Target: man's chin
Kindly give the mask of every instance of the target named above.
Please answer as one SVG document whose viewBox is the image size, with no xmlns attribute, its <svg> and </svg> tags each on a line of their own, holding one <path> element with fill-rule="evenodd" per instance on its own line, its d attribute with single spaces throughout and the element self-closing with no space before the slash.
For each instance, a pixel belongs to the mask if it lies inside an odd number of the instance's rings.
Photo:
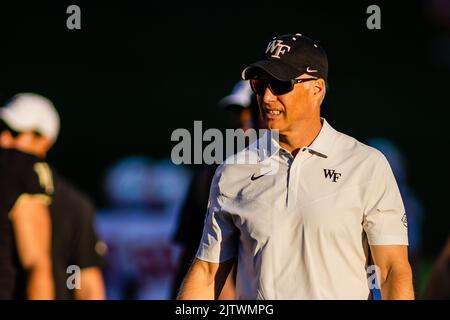
<svg viewBox="0 0 450 320">
<path fill-rule="evenodd" d="M 266 129 L 273 131 L 277 131 L 277 134 L 280 135 L 284 135 L 286 132 L 286 126 L 284 126 L 280 123 L 271 122 L 273 123 L 268 123 Z"/>
<path fill-rule="evenodd" d="M 268 120 L 266 123 L 268 129 L 271 130 L 280 130 L 282 128 L 281 124 L 277 121 L 272 120 Z"/>
</svg>

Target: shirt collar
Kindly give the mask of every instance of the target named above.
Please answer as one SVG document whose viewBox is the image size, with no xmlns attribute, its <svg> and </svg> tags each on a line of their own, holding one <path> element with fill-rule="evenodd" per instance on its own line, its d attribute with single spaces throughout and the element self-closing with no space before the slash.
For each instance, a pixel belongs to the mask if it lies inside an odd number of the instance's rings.
<svg viewBox="0 0 450 320">
<path fill-rule="evenodd" d="M 321 118 L 322 122 L 322 127 L 318 135 L 314 141 L 306 148 L 314 153 L 318 153 L 323 156 L 327 158 L 330 154 L 336 135 L 336 130 L 329 125 L 325 118 Z"/>
<path fill-rule="evenodd" d="M 320 131 L 318 135 L 312 143 L 305 149 L 308 149 L 310 153 L 326 158 L 330 155 L 331 150 L 336 134 L 336 130 L 329 125 L 325 118 L 321 118 L 322 126 Z M 268 129 L 263 136 L 263 137 L 256 141 L 256 146 L 258 150 L 258 155 L 259 161 L 263 161 L 267 159 L 272 157 L 274 154 L 278 154 L 282 148 L 279 144 L 278 136 Z"/>
</svg>

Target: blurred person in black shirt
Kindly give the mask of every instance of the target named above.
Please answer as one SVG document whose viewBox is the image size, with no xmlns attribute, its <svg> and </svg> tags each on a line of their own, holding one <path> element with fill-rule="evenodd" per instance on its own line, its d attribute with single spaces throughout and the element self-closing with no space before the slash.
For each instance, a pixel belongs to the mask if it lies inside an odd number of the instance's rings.
<svg viewBox="0 0 450 320">
<path fill-rule="evenodd" d="M 0 154 L 0 279 L 0 299 L 54 299 L 54 286 L 51 263 L 51 221 L 49 211 L 49 206 L 53 192 L 53 182 L 51 172 L 47 164 L 34 154 L 43 155 L 46 148 L 52 145 L 53 139 L 43 135 L 32 129 L 21 134 L 4 123 L 22 120 L 25 124 L 28 120 L 27 114 L 23 112 L 15 113 L 6 108 L 0 108 L 1 125 L 0 132 L 0 144 L 2 148 Z"/>
<path fill-rule="evenodd" d="M 45 274 L 38 277 L 39 281 L 47 283 L 45 298 L 68 299 L 104 299 L 104 286 L 101 271 L 103 246 L 97 239 L 93 226 L 94 208 L 89 198 L 74 188 L 44 161 L 47 153 L 53 145 L 59 132 L 59 116 L 52 103 L 47 99 L 39 95 L 26 93 L 17 95 L 4 107 L 0 109 L 0 147 L 1 153 L 0 157 L 2 165 L 0 169 L 2 194 L 1 219 L 2 237 L 13 238 L 13 228 L 16 239 L 23 237 L 33 243 L 43 243 L 42 237 L 50 249 L 50 257 L 46 256 Z M 14 279 L 15 286 L 8 285 L 8 290 L 0 288 L 0 292 L 4 290 L 3 298 L 32 298 L 31 294 L 24 294 L 24 281 L 30 268 L 21 255 L 33 257 L 33 252 L 21 253 L 20 241 L 11 241 L 0 249 L 0 268 L 9 270 L 9 274 L 0 272 L 0 284 L 7 278 Z M 36 205 L 21 214 L 21 220 L 17 220 L 16 207 L 23 194 L 32 195 L 31 199 L 38 199 L 45 202 L 41 207 L 40 221 L 30 220 L 37 214 Z M 79 268 L 79 286 L 69 286 L 70 266 Z M 15 224 L 24 228 L 22 234 L 16 232 Z M 9 212 L 14 212 L 14 220 L 8 220 Z M 37 221 L 42 224 L 37 226 Z M 7 189 L 8 193 L 2 192 Z M 40 289 L 40 293 L 45 291 Z"/>
<path fill-rule="evenodd" d="M 89 197 L 78 190 L 53 169 L 54 183 L 55 189 L 50 210 L 52 222 L 52 252 L 56 299 L 63 300 L 79 299 L 84 300 L 101 300 L 105 298 L 105 292 L 101 268 L 104 266 L 103 257 L 106 248 L 103 242 L 98 240 L 94 227 L 95 208 Z M 71 290 L 67 285 L 69 266 L 76 266 L 80 268 L 80 289 Z"/>
<path fill-rule="evenodd" d="M 174 241 L 182 246 L 182 253 L 179 262 L 179 267 L 172 288 L 172 299 L 176 298 L 179 289 L 184 278 L 188 271 L 200 243 L 208 201 L 211 182 L 215 173 L 218 164 L 203 166 L 193 177 L 181 211 L 177 228 L 174 237 Z M 232 129 L 242 129 L 244 132 L 249 129 L 258 129 L 261 125 L 261 121 L 255 95 L 254 97 L 248 81 L 239 81 L 235 86 L 230 94 L 226 96 L 219 101 L 218 106 L 225 119 L 226 127 Z M 234 299 L 234 283 L 233 278 L 235 269 L 233 267 L 218 299 L 225 300 Z"/>
</svg>

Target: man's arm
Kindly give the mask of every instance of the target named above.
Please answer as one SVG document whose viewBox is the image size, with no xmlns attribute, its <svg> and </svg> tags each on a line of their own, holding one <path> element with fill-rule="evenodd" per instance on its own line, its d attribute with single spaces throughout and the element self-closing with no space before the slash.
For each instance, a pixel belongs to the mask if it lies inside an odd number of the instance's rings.
<svg viewBox="0 0 450 320">
<path fill-rule="evenodd" d="M 80 288 L 75 290 L 75 298 L 78 300 L 105 300 L 105 292 L 103 278 L 100 268 L 96 267 L 81 268 L 80 281 L 81 279 Z"/>
<path fill-rule="evenodd" d="M 218 298 L 218 300 L 235 300 L 236 298 L 236 289 L 235 285 L 236 269 L 236 264 L 234 264 L 224 284 L 221 292 Z"/>
<path fill-rule="evenodd" d="M 408 259 L 407 245 L 370 245 L 373 260 L 375 264 L 380 270 L 379 278 L 380 276 L 381 294 L 383 300 L 392 300 L 396 299 L 401 300 L 414 300 L 414 293 L 411 268 Z"/>
<path fill-rule="evenodd" d="M 43 201 L 42 196 L 36 196 L 22 195 L 17 201 L 11 213 L 11 219 L 16 240 L 18 254 L 22 265 L 28 273 L 27 292 L 28 299 L 37 299 L 41 300 L 54 298 L 54 286 L 51 263 L 51 222 L 47 204 Z"/>
<path fill-rule="evenodd" d="M 178 298 L 180 300 L 209 300 L 218 299 L 223 286 L 234 263 L 234 258 L 220 263 L 213 263 L 205 261 L 199 259 L 195 259 L 190 268 L 181 286 Z"/>
</svg>

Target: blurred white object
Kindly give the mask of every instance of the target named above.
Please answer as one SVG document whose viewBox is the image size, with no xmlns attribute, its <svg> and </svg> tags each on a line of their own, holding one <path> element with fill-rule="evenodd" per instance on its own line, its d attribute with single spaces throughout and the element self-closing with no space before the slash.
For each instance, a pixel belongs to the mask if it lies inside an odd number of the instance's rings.
<svg viewBox="0 0 450 320">
<path fill-rule="evenodd" d="M 59 133 L 60 125 L 60 118 L 52 102 L 46 98 L 37 94 L 31 93 L 21 93 L 14 96 L 4 107 L 0 108 L 0 118 L 4 120 L 11 129 L 19 132 L 36 131 L 45 136 L 55 141 Z"/>
<path fill-rule="evenodd" d="M 251 103 L 252 91 L 248 80 L 240 80 L 234 87 L 231 94 L 226 96 L 219 101 L 218 105 L 221 109 L 232 105 L 237 105 L 246 108 L 250 107 Z"/>
</svg>

